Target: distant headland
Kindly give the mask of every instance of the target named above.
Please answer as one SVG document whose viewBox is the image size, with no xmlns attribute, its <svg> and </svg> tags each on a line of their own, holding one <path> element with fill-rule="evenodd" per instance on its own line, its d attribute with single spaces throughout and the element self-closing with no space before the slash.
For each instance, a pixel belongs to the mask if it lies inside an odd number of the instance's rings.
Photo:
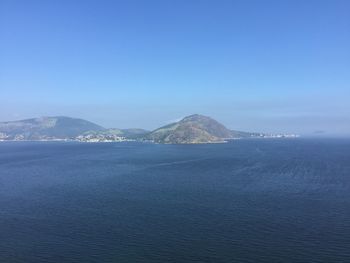
<svg viewBox="0 0 350 263">
<path fill-rule="evenodd" d="M 197 114 L 186 117 L 179 121 L 164 126 L 152 131 L 141 129 L 118 129 L 116 128 L 108 129 L 87 120 L 61 116 L 35 118 L 17 121 L 4 122 L 0 122 L 0 141 L 61 141 L 102 142 L 143 141 L 167 144 L 185 144 L 216 143 L 225 142 L 229 140 L 245 138 L 293 138 L 299 136 L 294 134 L 269 134 L 253 132 L 244 132 L 227 129 L 224 125 L 209 117 Z"/>
</svg>

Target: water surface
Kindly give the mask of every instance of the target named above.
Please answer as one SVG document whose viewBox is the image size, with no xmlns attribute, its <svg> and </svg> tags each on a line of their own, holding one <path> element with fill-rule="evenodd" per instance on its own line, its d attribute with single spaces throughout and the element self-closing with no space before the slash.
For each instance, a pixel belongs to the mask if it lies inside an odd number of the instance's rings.
<svg viewBox="0 0 350 263">
<path fill-rule="evenodd" d="M 106 143 L 96 144 L 49 142 L 0 142 L 0 262 L 350 262 L 350 140 L 318 140 L 308 139 L 264 140 L 242 140 L 224 144 L 192 145 L 164 145 L 133 143 Z"/>
</svg>

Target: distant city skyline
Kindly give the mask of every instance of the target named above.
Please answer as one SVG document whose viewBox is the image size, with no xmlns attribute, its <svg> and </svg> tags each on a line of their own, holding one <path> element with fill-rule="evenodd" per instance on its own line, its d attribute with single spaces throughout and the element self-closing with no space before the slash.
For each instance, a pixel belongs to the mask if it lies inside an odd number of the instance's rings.
<svg viewBox="0 0 350 263">
<path fill-rule="evenodd" d="M 105 127 L 128 128 L 132 127 L 153 129 L 188 115 L 196 113 L 213 117 L 231 129 L 256 132 L 339 135 L 343 136 L 350 135 L 350 2 L 345 0 L 325 1 L 308 0 L 304 1 L 183 1 L 35 1 L 2 0 L 0 7 L 0 122 L 44 116 L 69 116 L 89 120 Z"/>
</svg>

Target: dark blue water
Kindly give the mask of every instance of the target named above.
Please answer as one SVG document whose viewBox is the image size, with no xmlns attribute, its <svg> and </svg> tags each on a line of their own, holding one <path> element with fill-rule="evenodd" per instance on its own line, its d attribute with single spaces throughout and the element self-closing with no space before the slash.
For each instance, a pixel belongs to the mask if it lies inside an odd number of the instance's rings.
<svg viewBox="0 0 350 263">
<path fill-rule="evenodd" d="M 193 145 L 162 145 L 131 143 L 83 144 L 79 143 L 0 142 L 0 262 L 332 262 L 350 262 L 350 140 L 326 140 L 296 139 L 292 140 L 243 140 L 225 144 Z"/>
</svg>

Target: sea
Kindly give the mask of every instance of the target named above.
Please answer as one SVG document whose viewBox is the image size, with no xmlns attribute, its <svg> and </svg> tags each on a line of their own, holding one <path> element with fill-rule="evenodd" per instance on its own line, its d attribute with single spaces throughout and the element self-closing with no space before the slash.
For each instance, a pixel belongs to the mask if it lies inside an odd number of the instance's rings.
<svg viewBox="0 0 350 263">
<path fill-rule="evenodd" d="M 235 140 L 224 144 L 168 145 L 135 142 L 105 143 L 52 142 L 0 142 L 0 262 L 38 263 L 43 262 L 193 262 L 350 262 L 350 139 L 315 139 L 297 138 L 293 139 L 257 139 Z"/>
</svg>

